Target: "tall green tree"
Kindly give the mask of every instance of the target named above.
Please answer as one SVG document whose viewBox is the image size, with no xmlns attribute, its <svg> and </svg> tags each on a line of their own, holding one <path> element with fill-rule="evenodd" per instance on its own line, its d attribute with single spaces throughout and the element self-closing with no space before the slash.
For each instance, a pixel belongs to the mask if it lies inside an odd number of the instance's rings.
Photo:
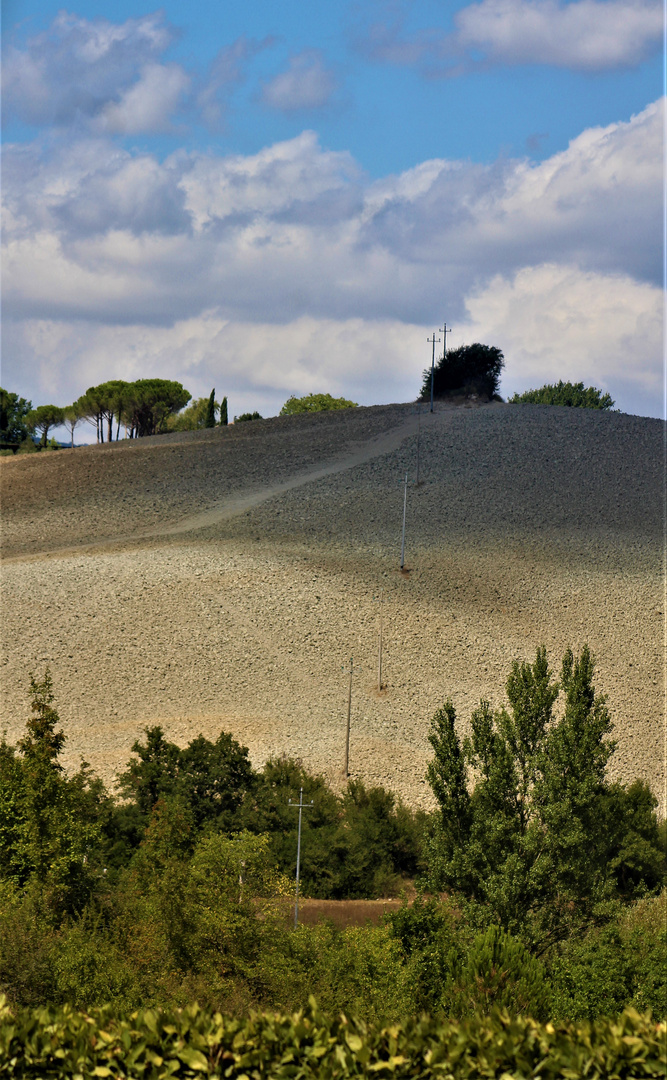
<svg viewBox="0 0 667 1080">
<path fill-rule="evenodd" d="M 446 352 L 435 364 L 433 374 L 433 394 L 436 399 L 459 393 L 474 393 L 491 398 L 498 394 L 500 375 L 504 365 L 504 354 L 499 348 L 485 345 L 477 342 L 470 345 L 464 345 Z M 418 400 L 429 401 L 431 394 L 431 367 L 423 371 L 423 382 Z"/>
<path fill-rule="evenodd" d="M 48 434 L 50 430 L 63 424 L 64 420 L 64 410 L 60 407 L 53 405 L 44 405 L 32 410 L 26 415 L 26 424 L 29 430 L 41 434 L 40 443 L 41 447 L 46 447 L 47 443 Z"/>
<path fill-rule="evenodd" d="M 616 881 L 621 871 L 623 841 L 611 826 L 612 789 L 606 777 L 607 764 L 615 749 L 605 697 L 594 690 L 594 660 L 585 645 L 578 658 L 568 649 L 563 657 L 560 685 L 553 678 L 543 646 L 533 664 L 514 662 L 506 686 L 509 707 L 494 711 L 484 700 L 471 716 L 471 735 L 462 742 L 457 734 L 455 709 L 450 701 L 434 716 L 429 736 L 435 755 L 426 774 L 439 806 L 431 842 L 429 876 L 433 889 L 452 888 L 471 901 L 486 906 L 508 930 L 527 933 L 540 948 L 567 935 L 572 927 L 590 921 L 600 903 L 617 894 Z M 552 711 L 561 689 L 565 697 L 563 716 L 558 720 Z M 641 857 L 641 845 L 633 845 L 633 858 Z"/>
<path fill-rule="evenodd" d="M 99 785 L 91 789 L 85 768 L 71 778 L 65 775 L 59 760 L 65 741 L 64 733 L 60 729 L 49 669 L 41 680 L 31 676 L 30 694 L 32 715 L 27 722 L 25 735 L 14 749 L 4 741 L 0 744 L 0 877 L 21 888 L 35 884 L 41 889 L 50 908 L 57 913 L 71 913 L 82 908 L 90 894 L 93 880 L 89 855 L 96 851 L 100 838 L 99 811 Z"/>
<path fill-rule="evenodd" d="M 220 418 L 219 422 L 221 426 L 228 426 L 228 405 L 227 396 L 224 396 L 220 408 Z"/>
<path fill-rule="evenodd" d="M 205 423 L 205 427 L 210 428 L 215 427 L 215 415 L 216 411 L 215 398 L 215 388 L 213 388 L 208 399 Z"/>
<path fill-rule="evenodd" d="M 21 397 L 17 394 L 6 390 L 0 387 L 0 448 L 17 448 L 21 442 L 28 437 L 28 428 L 26 419 L 32 408 L 32 403 Z"/>
</svg>

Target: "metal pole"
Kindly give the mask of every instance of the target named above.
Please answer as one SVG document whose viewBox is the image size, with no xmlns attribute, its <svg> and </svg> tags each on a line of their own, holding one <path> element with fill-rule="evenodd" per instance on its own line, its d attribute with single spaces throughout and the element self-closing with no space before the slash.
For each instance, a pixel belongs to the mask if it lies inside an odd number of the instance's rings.
<svg viewBox="0 0 667 1080">
<path fill-rule="evenodd" d="M 296 866 L 296 886 L 295 905 L 294 926 L 297 927 L 298 921 L 298 908 L 299 892 L 300 870 L 300 858 L 301 836 L 303 798 L 303 787 L 300 791 L 298 826 L 297 861 Z"/>
<path fill-rule="evenodd" d="M 433 335 L 433 351 L 431 354 L 431 410 L 433 414 L 433 383 L 435 376 L 435 329 Z"/>
<path fill-rule="evenodd" d="M 382 691 L 382 651 L 383 639 L 382 635 L 383 627 L 383 622 L 382 618 L 383 610 L 383 590 L 380 591 L 380 614 L 379 637 L 378 673 L 378 691 Z"/>
<path fill-rule="evenodd" d="M 401 557 L 400 570 L 404 569 L 405 538 L 406 518 L 407 496 L 408 475 L 407 471 L 405 477 L 404 497 L 403 520 L 401 550 Z"/>
<path fill-rule="evenodd" d="M 352 686 L 353 670 L 353 658 L 350 659 L 350 673 L 348 699 L 347 722 L 344 767 L 344 773 L 346 780 L 349 776 L 349 751 L 350 737 L 351 715 Z"/>
<path fill-rule="evenodd" d="M 420 481 L 419 477 L 420 473 L 420 430 L 421 408 L 419 404 L 418 409 L 418 424 L 417 447 L 416 481 L 415 486 L 419 486 Z"/>
<path fill-rule="evenodd" d="M 300 872 L 300 857 L 301 839 L 302 817 L 302 811 L 304 808 L 308 809 L 314 805 L 313 800 L 308 804 L 303 804 L 303 788 L 300 788 L 299 804 L 293 804 L 291 798 L 287 805 L 294 806 L 298 806 L 299 811 L 298 824 L 297 858 L 296 867 L 296 890 L 295 903 L 294 924 L 295 930 L 298 924 L 298 908 L 299 894 Z"/>
</svg>

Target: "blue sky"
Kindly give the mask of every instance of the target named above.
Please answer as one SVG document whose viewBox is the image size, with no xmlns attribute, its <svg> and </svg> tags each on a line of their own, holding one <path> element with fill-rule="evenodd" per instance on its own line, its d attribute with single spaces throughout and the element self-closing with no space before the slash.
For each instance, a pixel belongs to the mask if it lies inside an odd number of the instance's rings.
<svg viewBox="0 0 667 1080">
<path fill-rule="evenodd" d="M 253 407 L 271 416 L 291 393 L 325 390 L 367 403 L 414 398 L 428 355 L 427 334 L 444 320 L 454 327 L 448 345 L 480 339 L 505 350 L 504 394 L 560 378 L 587 381 L 610 391 L 624 411 L 662 416 L 662 6 L 649 0 L 484 0 L 469 4 L 414 0 L 316 5 L 302 1 L 148 5 L 88 2 L 66 9 L 33 0 L 7 0 L 3 8 L 4 206 L 3 385 L 41 402 L 67 403 L 96 381 L 164 374 L 181 380 L 193 394 L 228 393 L 232 414 Z"/>
</svg>

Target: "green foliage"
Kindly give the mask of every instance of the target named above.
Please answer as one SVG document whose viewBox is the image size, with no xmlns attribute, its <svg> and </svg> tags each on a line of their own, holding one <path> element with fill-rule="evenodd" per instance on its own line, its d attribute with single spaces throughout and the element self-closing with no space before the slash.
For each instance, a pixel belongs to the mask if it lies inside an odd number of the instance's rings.
<svg viewBox="0 0 667 1080">
<path fill-rule="evenodd" d="M 473 1012 L 488 1015 L 492 1008 L 503 1008 L 513 1015 L 524 1013 L 544 1020 L 550 1015 L 551 995 L 546 972 L 542 963 L 532 956 L 521 941 L 513 937 L 497 925 L 492 925 L 483 933 L 476 936 L 463 962 L 455 967 L 453 984 L 447 991 L 445 997 L 450 1015 L 465 1016 Z"/>
<path fill-rule="evenodd" d="M 220 426 L 228 426 L 228 403 L 227 396 L 224 396 L 221 403 L 220 408 L 220 418 L 219 420 Z"/>
<path fill-rule="evenodd" d="M 32 408 L 32 403 L 21 397 L 17 394 L 6 390 L 0 387 L 0 446 L 10 449 L 16 447 L 28 437 L 28 426 L 26 419 Z"/>
<path fill-rule="evenodd" d="M 215 387 L 211 392 L 208 399 L 205 421 L 204 427 L 211 428 L 215 426 L 216 405 L 215 400 Z"/>
<path fill-rule="evenodd" d="M 179 382 L 155 378 L 138 380 L 132 384 L 119 380 L 111 380 L 88 389 L 74 404 L 75 408 L 96 427 L 98 441 L 104 441 L 104 423 L 107 422 L 107 441 L 112 441 L 114 417 L 117 423 L 116 436 L 118 440 L 121 421 L 125 426 L 131 438 L 153 435 L 166 430 L 169 418 L 187 405 L 191 396 Z"/>
<path fill-rule="evenodd" d="M 88 863 L 88 852 L 97 846 L 99 838 L 99 820 L 100 784 L 90 784 L 85 765 L 71 778 L 66 777 L 58 760 L 65 740 L 62 732 L 56 730 L 59 719 L 53 704 L 53 693 L 49 670 L 40 682 L 31 675 L 32 717 L 27 724 L 27 735 L 18 743 L 18 752 L 3 741 L 0 748 L 0 877 L 20 888 L 38 881 L 54 913 L 77 910 L 85 903 L 91 888 L 91 867 Z"/>
<path fill-rule="evenodd" d="M 509 399 L 509 403 L 528 403 L 560 406 L 592 408 L 603 410 L 609 410 L 613 407 L 614 402 L 610 395 L 594 387 L 584 387 L 584 382 L 574 383 L 560 381 L 556 384 L 548 384 L 536 390 L 532 389 L 520 394 L 516 393 Z"/>
<path fill-rule="evenodd" d="M 556 1026 L 498 1012 L 488 1018 L 474 1016 L 458 1022 L 424 1016 L 388 1027 L 356 1021 L 341 1013 L 333 1019 L 321 1013 L 313 997 L 307 1009 L 290 1016 L 273 1013 L 254 1013 L 244 1019 L 236 1019 L 192 1005 L 182 1010 L 143 1009 L 126 1018 L 106 1009 L 83 1013 L 68 1008 L 28 1010 L 13 1014 L 0 1003 L 0 1068 L 6 1077 L 139 1076 L 152 1080 L 173 1077 L 224 1076 L 230 1078 L 262 1077 L 330 1080 L 372 1075 L 412 1078 L 450 1077 L 454 1080 L 502 1077 L 532 1077 L 548 1080 L 565 1077 L 586 1077 L 593 1080 L 663 1077 L 667 1066 L 665 1026 L 629 1010 L 616 1020 Z"/>
<path fill-rule="evenodd" d="M 440 809 L 431 838 L 429 876 L 431 888 L 452 888 L 472 902 L 486 906 L 508 931 L 525 933 L 538 950 L 594 919 L 601 902 L 614 896 L 619 884 L 631 894 L 658 887 L 664 879 L 654 809 L 643 788 L 629 791 L 607 784 L 604 771 L 616 745 L 609 738 L 611 724 L 604 697 L 595 693 L 593 660 L 586 646 L 578 659 L 568 649 L 563 660 L 560 687 L 565 694 L 564 715 L 557 721 L 552 712 L 560 688 L 552 679 L 544 647 L 538 650 L 534 665 L 514 662 L 506 687 L 510 708 L 494 712 L 484 700 L 471 718 L 471 737 L 459 743 L 454 709 L 450 701 L 433 718 L 429 739 L 436 753 L 427 775 Z"/>
<path fill-rule="evenodd" d="M 64 410 L 58 406 L 52 405 L 43 405 L 29 411 L 26 416 L 25 421 L 27 427 L 29 431 L 41 434 L 40 443 L 41 447 L 46 447 L 47 443 L 48 433 L 52 428 L 62 425 L 64 421 Z"/>
<path fill-rule="evenodd" d="M 227 829 L 233 826 L 237 812 L 254 783 L 254 774 L 249 761 L 247 748 L 241 746 L 228 734 L 222 732 L 214 744 L 200 735 L 183 750 L 166 740 L 160 726 L 145 729 L 146 743 L 135 742 L 131 751 L 136 755 L 120 778 L 121 788 L 126 796 L 132 798 L 143 815 L 148 815 L 160 799 L 178 799 L 186 806 L 192 816 L 194 828 L 198 830 L 209 824 L 215 824 L 217 828 Z"/>
<path fill-rule="evenodd" d="M 323 411 L 339 410 L 349 408 L 358 407 L 356 402 L 342 398 L 335 398 L 328 394 L 311 394 L 300 397 L 291 396 L 280 410 L 280 415 L 295 415 Z"/>
<path fill-rule="evenodd" d="M 165 422 L 165 430 L 170 431 L 179 431 L 200 430 L 209 426 L 215 426 L 208 424 L 210 398 L 197 398 L 188 407 L 177 413 L 168 416 Z M 214 401 L 214 413 L 219 408 L 218 404 Z"/>
<path fill-rule="evenodd" d="M 477 343 L 447 351 L 435 364 L 433 375 L 433 390 L 434 398 L 439 399 L 450 395 L 475 393 L 490 399 L 498 394 L 500 374 L 504 366 L 504 357 L 501 349 Z M 423 383 L 418 400 L 425 401 L 431 398 L 431 367 L 423 371 Z"/>
<path fill-rule="evenodd" d="M 255 411 L 253 412 L 246 412 L 238 416 L 234 416 L 234 422 L 244 422 L 256 420 L 263 418 L 259 412 Z"/>
<path fill-rule="evenodd" d="M 667 1011 L 667 894 L 642 901 L 612 924 L 602 928 L 593 928 L 582 938 L 567 942 L 549 962 L 553 991 L 553 1014 L 558 1018 L 565 1017 L 576 1020 L 593 1019 L 602 1015 L 615 1015 L 628 1005 L 643 1011 L 652 1010 L 655 1015 L 664 1016 Z"/>
</svg>

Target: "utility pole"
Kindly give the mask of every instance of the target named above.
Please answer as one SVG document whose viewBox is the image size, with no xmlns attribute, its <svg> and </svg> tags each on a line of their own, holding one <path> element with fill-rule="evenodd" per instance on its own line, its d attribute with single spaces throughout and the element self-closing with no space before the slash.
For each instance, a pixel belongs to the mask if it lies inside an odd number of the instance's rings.
<svg viewBox="0 0 667 1080">
<path fill-rule="evenodd" d="M 446 340 L 447 334 L 452 332 L 452 328 L 447 328 L 446 323 L 447 322 L 443 323 L 443 328 L 438 328 L 438 332 L 442 332 L 444 344 L 443 345 L 443 363 L 446 357 Z"/>
<path fill-rule="evenodd" d="M 301 843 L 302 813 L 303 809 L 308 809 L 312 808 L 314 804 L 312 800 L 308 803 L 303 803 L 303 788 L 301 788 L 299 802 L 294 804 L 290 798 L 288 805 L 292 807 L 298 807 L 299 812 L 298 821 L 297 861 L 296 864 L 296 890 L 294 920 L 294 928 L 296 929 L 298 922 L 299 880 L 300 882 L 300 853 Z"/>
<path fill-rule="evenodd" d="M 416 479 L 415 486 L 418 487 L 420 482 L 420 432 L 421 410 L 421 405 L 419 404 L 417 408 L 418 420 L 417 447 Z"/>
<path fill-rule="evenodd" d="M 345 750 L 344 765 L 344 775 L 346 779 L 349 777 L 349 751 L 350 737 L 351 715 L 352 686 L 353 672 L 353 657 L 350 660 L 349 680 L 348 701 Z"/>
<path fill-rule="evenodd" d="M 383 589 L 381 588 L 379 600 L 379 638 L 378 661 L 378 691 L 382 691 L 382 658 L 383 636 Z"/>
<path fill-rule="evenodd" d="M 434 410 L 434 370 L 435 348 L 436 343 L 440 342 L 441 339 L 436 339 L 435 335 L 436 331 L 434 330 L 432 339 L 427 339 L 427 342 L 432 343 L 432 354 L 431 377 L 431 391 L 430 410 L 432 414 Z"/>
<path fill-rule="evenodd" d="M 405 538 L 406 520 L 407 497 L 408 475 L 406 471 L 404 485 L 404 496 L 403 519 L 402 531 L 401 554 L 400 570 L 404 569 Z"/>
</svg>

